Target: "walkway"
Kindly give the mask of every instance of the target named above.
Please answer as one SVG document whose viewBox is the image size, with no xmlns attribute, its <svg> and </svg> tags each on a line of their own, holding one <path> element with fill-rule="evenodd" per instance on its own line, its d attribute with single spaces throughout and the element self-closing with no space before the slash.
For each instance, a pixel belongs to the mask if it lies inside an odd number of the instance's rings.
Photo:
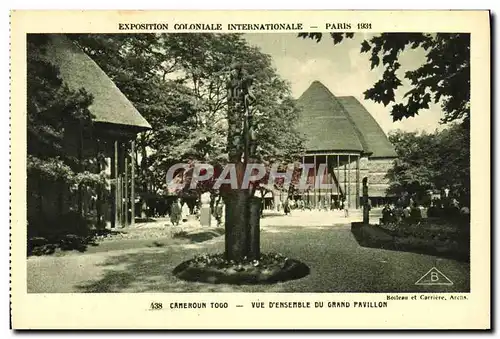
<svg viewBox="0 0 500 339">
<path fill-rule="evenodd" d="M 469 278 L 470 267 L 468 263 L 426 255 L 361 247 L 351 233 L 349 225 L 345 224 L 334 227 L 326 226 L 306 227 L 281 225 L 276 227 L 270 226 L 263 227 L 261 235 L 261 247 L 263 252 L 279 252 L 287 256 L 301 260 L 310 267 L 311 273 L 302 279 L 266 286 L 240 286 L 191 283 L 178 280 L 170 274 L 175 266 L 197 254 L 221 252 L 225 246 L 223 236 L 199 243 L 165 243 L 154 245 L 155 241 L 140 248 L 111 250 L 107 252 L 93 253 L 74 253 L 63 256 L 29 257 L 28 262 L 28 292 L 35 292 L 297 292 L 451 292 L 468 291 L 470 287 Z M 416 281 L 435 266 L 453 282 L 453 286 L 427 286 L 415 285 Z"/>
<path fill-rule="evenodd" d="M 267 210 L 265 210 L 261 222 L 261 226 L 287 226 L 291 225 L 298 226 L 332 226 L 345 224 L 358 221 L 362 221 L 362 210 L 350 210 L 347 218 L 343 211 L 333 210 L 335 211 L 313 210 L 292 210 L 291 215 L 286 215 L 282 212 L 278 212 Z M 370 219 L 371 223 L 378 223 L 378 221 L 381 216 L 381 210 L 374 210 L 370 215 Z"/>
</svg>

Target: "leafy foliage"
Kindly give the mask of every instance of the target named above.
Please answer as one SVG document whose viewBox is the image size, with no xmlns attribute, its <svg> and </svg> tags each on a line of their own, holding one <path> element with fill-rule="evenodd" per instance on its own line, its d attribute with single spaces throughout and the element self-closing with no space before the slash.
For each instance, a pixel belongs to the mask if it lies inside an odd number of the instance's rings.
<svg viewBox="0 0 500 339">
<path fill-rule="evenodd" d="M 78 164 L 78 159 L 73 155 L 67 153 L 64 147 L 64 134 L 68 127 L 74 125 L 81 127 L 82 133 L 89 133 L 91 125 L 91 114 L 86 110 L 92 99 L 83 89 L 77 92 L 69 90 L 63 83 L 55 66 L 44 60 L 43 56 L 46 39 L 45 35 L 29 35 L 27 40 L 28 44 L 27 77 L 27 131 L 28 171 L 37 170 L 45 174 L 46 178 L 61 179 L 69 182 Z"/>
<path fill-rule="evenodd" d="M 81 213 L 82 191 L 96 192 L 104 187 L 106 180 L 102 165 L 103 159 L 99 152 L 83 152 L 84 146 L 90 149 L 95 149 L 98 142 L 93 133 L 92 117 L 87 108 L 92 102 L 92 97 L 83 89 L 75 91 L 69 89 L 63 81 L 56 66 L 47 61 L 45 54 L 48 40 L 46 35 L 30 33 L 27 37 L 27 182 L 29 194 L 27 200 L 28 222 L 28 254 L 49 254 L 54 252 L 56 248 L 85 250 L 88 232 L 94 221 Z M 52 200 L 52 208 L 43 202 Z"/>
<path fill-rule="evenodd" d="M 468 124 L 470 113 L 470 35 L 463 33 L 440 33 L 436 34 L 418 33 L 381 33 L 361 42 L 360 53 L 370 53 L 371 70 L 381 66 L 384 70 L 382 77 L 370 88 L 364 92 L 365 98 L 387 106 L 392 103 L 391 114 L 394 121 L 414 116 L 422 109 L 428 109 L 431 102 L 440 103 L 444 114 L 443 122 L 462 121 Z M 403 76 L 410 82 L 411 88 L 404 96 L 403 102 L 396 102 L 395 91 L 403 84 L 397 72 L 401 66 L 400 61 L 401 53 L 408 49 L 416 49 L 421 48 L 426 51 L 426 62 L 417 69 L 406 72 Z M 352 33 L 332 33 L 331 36 L 334 44 L 340 44 L 344 39 L 353 37 Z M 314 39 L 319 42 L 322 38 L 322 33 L 299 33 L 299 37 Z"/>
<path fill-rule="evenodd" d="M 92 103 L 92 97 L 83 89 L 76 91 L 70 90 L 63 82 L 56 67 L 47 61 L 44 56 L 48 36 L 39 34 L 30 34 L 27 38 L 27 161 L 28 189 L 32 194 L 28 200 L 28 211 L 35 212 L 33 196 L 42 197 L 44 189 L 50 191 L 52 186 L 65 187 L 75 190 L 82 187 L 97 188 L 104 184 L 105 179 L 103 174 L 96 171 L 99 156 L 85 154 L 81 151 L 83 140 L 93 145 L 96 141 L 93 135 L 92 117 L 87 108 Z"/>
<path fill-rule="evenodd" d="M 164 47 L 165 42 L 161 35 L 157 34 L 77 34 L 70 36 L 105 72 L 152 126 L 152 130 L 141 134 L 137 141 L 138 158 L 139 164 L 133 164 L 141 169 L 137 172 L 139 185 L 146 193 L 151 186 L 161 187 L 165 177 L 157 169 L 173 161 L 177 154 L 170 151 L 173 144 L 186 139 L 189 135 L 195 131 L 194 120 L 194 111 L 196 103 L 192 95 L 192 90 L 170 79 L 170 75 L 179 69 L 178 60 Z"/>
<path fill-rule="evenodd" d="M 422 198 L 428 190 L 442 190 L 446 188 L 450 188 L 450 195 L 457 198 L 468 206 L 470 193 L 470 160 L 469 129 L 461 125 L 456 124 L 440 132 L 430 133 L 422 133 L 397 131 L 389 135 L 389 139 L 395 147 L 398 157 L 388 175 L 391 180 L 390 191 L 399 195 L 406 193 Z"/>
<path fill-rule="evenodd" d="M 205 162 L 218 167 L 228 162 L 227 145 L 228 127 L 228 115 L 226 85 L 232 64 L 236 61 L 245 66 L 246 71 L 254 78 L 256 102 L 253 108 L 258 144 L 256 160 L 268 162 L 291 159 L 302 150 L 303 139 L 294 127 L 299 112 L 292 99 L 289 85 L 277 75 L 270 57 L 246 42 L 240 34 L 209 34 L 119 34 L 77 35 L 71 36 L 106 72 L 152 126 L 152 130 L 139 136 L 138 148 L 141 152 L 139 178 L 146 192 L 148 183 L 153 183 L 156 188 L 164 188 L 166 172 L 172 164 L 180 162 L 194 163 Z"/>
</svg>

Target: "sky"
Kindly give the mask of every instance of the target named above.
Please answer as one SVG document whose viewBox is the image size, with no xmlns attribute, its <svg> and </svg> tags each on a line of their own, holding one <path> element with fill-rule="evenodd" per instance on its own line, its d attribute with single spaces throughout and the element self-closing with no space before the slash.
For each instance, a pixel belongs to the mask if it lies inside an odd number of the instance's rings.
<svg viewBox="0 0 500 339">
<path fill-rule="evenodd" d="M 384 68 L 380 67 L 370 71 L 369 53 L 360 54 L 361 42 L 371 36 L 356 32 L 354 39 L 344 40 L 341 44 L 335 45 L 327 34 L 318 44 L 315 40 L 298 38 L 295 33 L 268 33 L 266 34 L 246 34 L 245 38 L 252 45 L 259 47 L 262 52 L 272 56 L 274 64 L 280 76 L 290 82 L 293 96 L 297 98 L 306 90 L 313 81 L 317 80 L 323 83 L 335 96 L 355 96 L 373 116 L 386 133 L 396 129 L 407 131 L 423 131 L 431 132 L 444 127 L 438 123 L 443 116 L 439 105 L 433 105 L 427 110 L 421 110 L 418 116 L 393 122 L 390 112 L 390 106 L 385 107 L 370 100 L 364 100 L 363 92 L 372 86 L 381 76 Z M 409 50 L 402 53 L 400 61 L 401 65 L 399 76 L 403 83 L 396 93 L 396 99 L 400 100 L 410 87 L 408 81 L 403 78 L 404 72 L 415 69 L 425 62 L 425 52 L 421 50 Z"/>
</svg>

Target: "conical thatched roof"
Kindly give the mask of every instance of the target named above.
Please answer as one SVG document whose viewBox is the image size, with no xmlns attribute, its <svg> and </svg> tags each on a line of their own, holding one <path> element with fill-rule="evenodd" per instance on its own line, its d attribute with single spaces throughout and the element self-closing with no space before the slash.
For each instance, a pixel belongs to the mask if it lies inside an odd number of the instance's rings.
<svg viewBox="0 0 500 339">
<path fill-rule="evenodd" d="M 321 151 L 350 151 L 359 152 L 374 157 L 397 157 L 394 149 L 383 131 L 375 120 L 355 97 L 335 97 L 320 81 L 314 81 L 298 100 L 298 105 L 303 109 L 299 121 L 299 130 L 307 136 L 306 147 L 308 152 Z"/>
<path fill-rule="evenodd" d="M 301 96 L 298 100 L 298 104 L 302 110 L 302 115 L 299 121 L 299 129 L 307 136 L 306 149 L 309 151 L 317 151 L 336 150 L 363 151 L 363 147 L 352 124 L 349 120 L 343 107 L 333 94 L 322 84 L 318 81 L 314 81 L 311 85 Z"/>
<path fill-rule="evenodd" d="M 363 145 L 366 145 L 365 152 L 370 153 L 372 158 L 389 157 L 397 157 L 394 147 L 390 142 L 380 126 L 373 117 L 359 101 L 354 97 L 348 96 L 346 97 L 337 97 L 337 98 L 349 115 L 356 127 L 359 131 L 361 136 L 364 140 Z"/>
<path fill-rule="evenodd" d="M 94 121 L 104 123 L 113 124 L 130 127 L 138 131 L 152 128 L 145 119 L 105 73 L 93 60 L 71 41 L 62 34 L 50 34 L 46 52 L 46 56 L 47 60 L 59 68 L 61 77 L 66 85 L 73 90 L 78 90 L 83 88 L 93 96 L 93 101 L 89 109 L 94 117 Z"/>
</svg>

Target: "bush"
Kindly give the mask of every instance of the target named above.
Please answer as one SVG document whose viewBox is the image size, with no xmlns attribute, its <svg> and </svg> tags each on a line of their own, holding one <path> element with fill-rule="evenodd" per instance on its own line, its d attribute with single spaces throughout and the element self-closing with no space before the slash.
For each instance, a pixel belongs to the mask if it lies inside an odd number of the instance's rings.
<svg viewBox="0 0 500 339">
<path fill-rule="evenodd" d="M 469 227 L 465 227 L 463 224 L 449 221 L 450 220 L 437 219 L 431 218 L 433 219 L 424 219 L 413 223 L 411 220 L 397 222 L 393 222 L 379 225 L 379 227 L 395 237 L 411 237 L 431 241 L 461 241 L 459 242 L 467 241 L 469 236 Z"/>
<path fill-rule="evenodd" d="M 28 255 L 35 255 L 50 254 L 54 252 L 57 247 L 63 250 L 71 250 L 75 249 L 80 251 L 84 251 L 95 235 L 91 221 L 73 211 L 59 216 L 47 216 L 31 219 L 28 223 L 28 239 L 27 243 Z"/>
<path fill-rule="evenodd" d="M 28 237 L 50 237 L 70 234 L 74 234 L 80 236 L 86 236 L 90 235 L 92 227 L 92 222 L 79 214 L 79 213 L 72 211 L 61 215 L 45 216 L 34 218 L 28 221 Z"/>
</svg>

